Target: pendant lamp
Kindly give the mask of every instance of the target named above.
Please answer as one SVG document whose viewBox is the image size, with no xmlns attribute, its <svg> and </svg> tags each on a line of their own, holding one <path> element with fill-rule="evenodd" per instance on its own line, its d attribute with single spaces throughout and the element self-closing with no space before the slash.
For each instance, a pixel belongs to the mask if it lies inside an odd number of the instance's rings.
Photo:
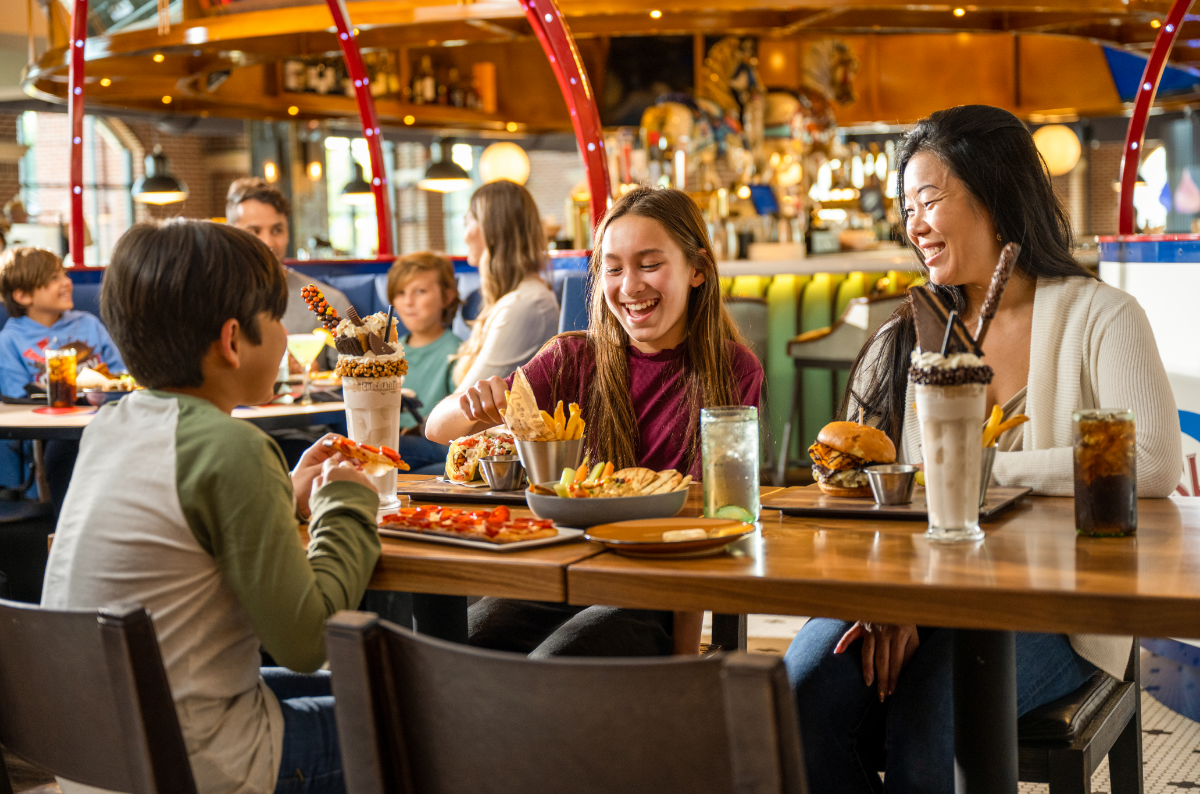
<svg viewBox="0 0 1200 794">
<path fill-rule="evenodd" d="M 344 186 L 341 195 L 342 200 L 347 204 L 358 205 L 372 204 L 375 200 L 371 185 L 365 180 L 363 166 L 356 161 L 352 161 L 355 177 Z"/>
<path fill-rule="evenodd" d="M 426 191 L 445 193 L 470 188 L 473 183 L 468 173 L 447 155 L 453 150 L 453 139 L 444 139 L 439 144 L 440 159 L 428 166 L 423 179 L 418 182 L 418 187 Z"/>
<path fill-rule="evenodd" d="M 167 158 L 162 152 L 161 145 L 156 144 L 152 153 L 145 158 L 145 175 L 135 182 L 131 190 L 134 200 L 143 203 L 161 205 L 182 202 L 189 196 L 186 184 L 180 179 L 170 174 Z"/>
</svg>

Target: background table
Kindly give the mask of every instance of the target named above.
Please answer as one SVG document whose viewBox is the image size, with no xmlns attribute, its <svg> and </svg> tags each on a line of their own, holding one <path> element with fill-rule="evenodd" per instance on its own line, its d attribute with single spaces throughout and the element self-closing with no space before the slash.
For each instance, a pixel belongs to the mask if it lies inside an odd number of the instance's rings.
<svg viewBox="0 0 1200 794">
<path fill-rule="evenodd" d="M 0 405 L 0 439 L 79 440 L 83 430 L 96 415 L 96 409 L 81 409 L 73 413 L 53 415 L 34 413 L 36 406 L 16 405 Z M 235 418 L 246 419 L 264 430 L 304 427 L 345 421 L 345 406 L 343 402 L 321 402 L 306 406 L 297 405 L 270 405 L 236 408 L 232 414 Z"/>
</svg>

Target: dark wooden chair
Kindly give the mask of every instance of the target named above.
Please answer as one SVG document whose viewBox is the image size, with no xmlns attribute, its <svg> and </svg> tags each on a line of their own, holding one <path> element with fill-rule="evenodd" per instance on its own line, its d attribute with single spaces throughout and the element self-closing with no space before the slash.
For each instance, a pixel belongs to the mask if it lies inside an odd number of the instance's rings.
<svg viewBox="0 0 1200 794">
<path fill-rule="evenodd" d="M 9 601 L 0 602 L 0 744 L 23 759 L 62 778 L 100 788 L 136 794 L 195 794 L 196 788 L 150 616 L 139 604 L 88 612 L 58 612 Z M 11 794 L 10 780 L 0 758 L 0 794 Z"/>
<path fill-rule="evenodd" d="M 649 794 L 667 791 L 801 794 L 806 791 L 797 715 L 780 658 L 725 653 L 702 658 L 528 660 L 525 656 L 476 649 L 417 635 L 364 612 L 342 612 L 328 622 L 326 632 L 347 790 L 350 794 L 486 792 L 490 794 L 546 794 L 569 791 L 575 794 Z"/>
<path fill-rule="evenodd" d="M 1124 680 L 1120 681 L 1099 670 L 1082 686 L 1070 694 L 1027 713 L 1018 722 L 1019 778 L 1022 782 L 1049 782 L 1050 794 L 1091 794 L 1091 776 L 1107 755 L 1112 794 L 1142 794 L 1143 774 L 1140 688 L 1140 647 L 1135 638 Z"/>
</svg>

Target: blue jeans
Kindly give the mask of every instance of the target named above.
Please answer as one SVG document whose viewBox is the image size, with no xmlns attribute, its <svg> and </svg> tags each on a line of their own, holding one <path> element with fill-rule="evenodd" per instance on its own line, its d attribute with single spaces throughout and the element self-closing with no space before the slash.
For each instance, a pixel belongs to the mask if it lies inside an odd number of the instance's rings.
<svg viewBox="0 0 1200 794">
<path fill-rule="evenodd" d="M 330 673 L 322 670 L 310 675 L 296 673 L 283 667 L 265 667 L 259 670 L 264 680 L 279 701 L 284 721 L 283 745 L 276 794 L 344 794 L 345 788 L 340 751 L 334 715 L 334 699 L 331 692 Z"/>
<path fill-rule="evenodd" d="M 805 624 L 785 655 L 785 663 L 797 703 L 811 794 L 927 792 L 937 794 L 954 792 L 953 659 L 953 631 L 946 629 L 920 628 L 920 645 L 900 674 L 894 693 L 882 704 L 874 687 L 864 685 L 861 660 L 862 640 L 855 641 L 843 654 L 833 655 L 835 645 L 852 624 L 838 620 L 819 618 Z M 1063 634 L 1016 633 L 1017 706 L 1019 715 L 1074 691 L 1088 679 L 1096 668 L 1076 654 Z M 886 784 L 880 779 L 878 771 L 885 771 Z"/>
<path fill-rule="evenodd" d="M 410 473 L 419 474 L 432 474 L 439 475 L 444 474 L 446 460 L 449 453 L 449 446 L 436 443 L 418 435 L 400 435 L 397 450 L 402 458 L 410 467 Z"/>
</svg>

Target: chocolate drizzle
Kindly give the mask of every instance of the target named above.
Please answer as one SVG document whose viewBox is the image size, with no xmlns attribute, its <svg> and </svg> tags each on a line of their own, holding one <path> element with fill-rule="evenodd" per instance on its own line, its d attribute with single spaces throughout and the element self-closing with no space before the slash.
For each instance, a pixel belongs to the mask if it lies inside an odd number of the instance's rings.
<svg viewBox="0 0 1200 794">
<path fill-rule="evenodd" d="M 993 380 L 993 370 L 987 365 L 952 368 L 927 368 L 910 367 L 908 375 L 912 383 L 921 385 L 954 386 L 978 383 L 987 384 Z"/>
<path fill-rule="evenodd" d="M 1015 243 L 1008 243 L 1004 247 L 990 283 L 989 288 L 981 308 L 980 315 L 975 335 L 975 342 L 981 347 L 986 336 L 989 326 L 995 315 L 1007 283 L 1010 278 L 1022 247 Z"/>
</svg>

